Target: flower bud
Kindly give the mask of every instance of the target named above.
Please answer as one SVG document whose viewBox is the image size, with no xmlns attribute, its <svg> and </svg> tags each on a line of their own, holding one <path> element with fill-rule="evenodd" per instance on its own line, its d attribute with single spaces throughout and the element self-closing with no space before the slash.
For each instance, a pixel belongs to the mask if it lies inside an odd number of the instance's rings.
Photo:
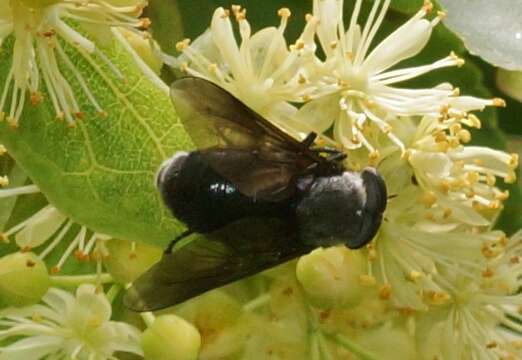
<svg viewBox="0 0 522 360">
<path fill-rule="evenodd" d="M 357 251 L 350 250 L 343 246 L 326 248 L 319 248 L 313 251 L 309 254 L 300 258 L 297 265 L 296 272 L 297 277 L 304 289 L 311 302 L 315 305 L 321 307 L 355 306 L 360 302 L 366 289 L 361 285 L 359 280 L 360 276 L 364 274 L 365 266 L 365 258 Z"/>
<path fill-rule="evenodd" d="M 47 291 L 50 285 L 50 281 L 48 272 L 44 262 L 32 253 L 14 253 L 0 258 L 0 301 L 6 305 L 19 307 L 33 304 L 39 302 L 42 297 Z"/>
<path fill-rule="evenodd" d="M 498 88 L 506 94 L 515 99 L 522 101 L 522 71 L 511 71 L 503 69 L 498 69 L 497 72 L 496 81 Z"/>
<path fill-rule="evenodd" d="M 241 305 L 236 299 L 221 290 L 214 290 L 185 303 L 176 309 L 177 314 L 187 320 L 196 325 L 201 333 L 203 345 L 200 354 L 200 360 L 229 358 L 233 354 L 237 353 L 242 347 L 246 339 L 247 334 L 248 322 L 242 316 Z"/>
<path fill-rule="evenodd" d="M 116 239 L 109 239 L 106 244 L 109 252 L 108 257 L 104 260 L 104 264 L 107 270 L 116 281 L 125 284 L 132 282 L 140 275 L 161 258 L 162 250 L 158 247 L 153 246 L 141 243 L 133 243 L 129 241 Z"/>
<path fill-rule="evenodd" d="M 192 324 L 181 318 L 175 315 L 163 315 L 156 318 L 152 325 L 142 334 L 142 346 L 146 360 L 197 360 L 201 344 L 201 337 L 198 331 Z"/>
</svg>

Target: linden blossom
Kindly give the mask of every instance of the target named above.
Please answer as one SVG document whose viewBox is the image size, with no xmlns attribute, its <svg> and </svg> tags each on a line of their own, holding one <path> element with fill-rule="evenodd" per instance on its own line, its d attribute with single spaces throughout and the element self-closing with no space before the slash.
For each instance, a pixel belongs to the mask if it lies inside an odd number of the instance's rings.
<svg viewBox="0 0 522 360">
<path fill-rule="evenodd" d="M 489 262 L 487 267 L 481 270 L 468 272 L 465 277 L 460 273 L 445 274 L 446 279 L 445 286 L 452 299 L 439 309 L 436 317 L 432 313 L 422 314 L 419 319 L 419 326 L 421 331 L 426 331 L 427 336 L 421 340 L 421 350 L 432 357 L 449 358 L 468 358 L 481 359 L 520 358 L 521 353 L 520 340 L 520 333 L 522 329 L 520 322 L 522 318 L 519 308 L 522 301 L 522 297 L 518 292 L 521 285 L 522 266 L 520 260 L 522 240 L 522 232 L 519 231 L 509 239 L 505 238 L 503 254 L 496 257 Z"/>
<path fill-rule="evenodd" d="M 2 345 L 0 349 L 0 358 L 14 360 L 36 360 L 45 358 L 62 359 L 117 359 L 113 354 L 118 351 L 127 352 L 143 356 L 140 344 L 140 331 L 131 325 L 122 322 L 110 321 L 112 310 L 110 303 L 105 295 L 97 291 L 95 286 L 83 284 L 77 290 L 75 296 L 63 290 L 51 288 L 43 298 L 43 304 L 30 306 L 19 309 L 15 308 L 8 308 L 0 311 L 0 340 L 14 340 Z"/>
<path fill-rule="evenodd" d="M 369 52 L 370 47 L 384 19 L 391 0 L 374 2 L 367 20 L 363 28 L 357 23 L 363 1 L 357 0 L 347 31 L 344 24 L 342 0 L 314 0 L 313 16 L 318 19 L 317 35 L 326 58 L 322 60 L 317 58 L 314 62 L 315 77 L 310 81 L 314 88 L 310 96 L 312 100 L 305 104 L 294 116 L 297 120 L 318 132 L 322 132 L 334 125 L 334 138 L 349 150 L 365 146 L 374 162 L 379 158 L 379 152 L 368 136 L 367 126 L 371 124 L 383 133 L 404 152 L 407 148 L 394 132 L 390 121 L 399 116 L 438 115 L 443 106 L 450 106 L 458 110 L 468 111 L 482 109 L 487 106 L 504 104 L 498 100 L 485 100 L 469 97 L 459 97 L 457 90 L 445 84 L 434 88 L 418 89 L 397 88 L 392 85 L 415 78 L 436 69 L 452 66 L 461 66 L 464 61 L 453 54 L 428 65 L 386 71 L 402 61 L 418 54 L 426 45 L 433 29 L 446 14 L 440 13 L 431 21 L 425 19 L 432 9 L 432 4 L 427 0 L 420 11 Z M 318 109 L 326 109 L 328 116 L 317 116 Z"/>
<path fill-rule="evenodd" d="M 92 0 L 87 2 L 79 0 L 63 0 L 49 1 L 28 0 L 24 1 L 3 1 L 0 5 L 0 44 L 10 36 L 14 36 L 12 63 L 0 96 L 0 121 L 6 116 L 12 126 L 16 127 L 21 117 L 28 91 L 31 104 L 36 105 L 43 100 L 41 89 L 42 79 L 58 119 L 65 119 L 69 125 L 73 126 L 76 118 L 81 118 L 83 114 L 78 104 L 77 95 L 63 74 L 65 70 L 70 71 L 80 85 L 81 90 L 95 109 L 102 115 L 106 114 L 87 85 L 84 76 L 69 57 L 64 48 L 63 43 L 74 48 L 84 57 L 95 55 L 111 69 L 115 76 L 123 79 L 123 75 L 95 44 L 85 36 L 69 25 L 71 21 L 76 22 L 95 36 L 111 27 L 121 27 L 141 35 L 137 28 L 147 28 L 150 24 L 149 19 L 137 19 L 145 5 L 144 1 L 129 1 L 129 6 L 121 6 L 119 0 L 115 6 L 110 1 Z"/>
<path fill-rule="evenodd" d="M 168 63 L 172 66 L 176 65 L 189 74 L 210 80 L 227 90 L 257 112 L 297 136 L 300 136 L 289 123 L 297 108 L 288 102 L 301 102 L 308 97 L 310 86 L 307 79 L 311 76 L 309 68 L 316 48 L 314 41 L 315 28 L 318 20 L 310 16 L 302 33 L 296 43 L 288 48 L 283 34 L 291 13 L 289 9 L 283 8 L 277 12 L 281 19 L 279 27 L 267 27 L 251 35 L 250 25 L 246 18 L 246 10 L 238 6 L 232 6 L 232 13 L 238 24 L 241 42 L 238 46 L 230 18 L 230 11 L 217 7 L 212 18 L 210 28 L 189 45 L 190 41 L 186 39 L 177 44 L 177 49 L 183 53 L 179 58 L 169 58 Z"/>
<path fill-rule="evenodd" d="M 66 238 L 74 223 L 50 204 L 48 204 L 25 219 L 7 229 L 0 234 L 0 241 L 8 243 L 13 236 L 19 249 L 24 252 L 30 251 L 46 243 L 46 247 L 39 253 L 39 259 L 44 259 Z M 103 256 L 107 254 L 104 242 L 108 238 L 100 233 L 90 232 L 82 225 L 55 265 L 51 267 L 51 273 L 58 273 L 68 258 L 72 255 L 79 261 L 85 261 L 91 259 L 95 260 L 100 264 Z M 0 199 L 28 194 L 40 193 L 40 191 L 36 185 L 19 186 L 0 190 Z M 98 274 L 101 274 L 101 268 L 98 268 Z"/>
</svg>

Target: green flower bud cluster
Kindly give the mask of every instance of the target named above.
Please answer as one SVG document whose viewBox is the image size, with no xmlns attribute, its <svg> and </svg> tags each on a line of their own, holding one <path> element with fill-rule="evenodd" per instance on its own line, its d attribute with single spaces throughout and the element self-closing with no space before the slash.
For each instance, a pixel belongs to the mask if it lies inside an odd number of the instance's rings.
<svg viewBox="0 0 522 360">
<path fill-rule="evenodd" d="M 201 337 L 198 331 L 193 325 L 182 318 L 175 315 L 170 314 L 168 315 L 162 315 L 156 318 L 149 328 L 142 334 L 141 342 L 146 360 L 197 360 L 201 344 Z"/>
<path fill-rule="evenodd" d="M 43 295 L 48 291 L 50 284 L 50 278 L 45 263 L 32 253 L 14 253 L 0 258 L 0 303 L 4 305 L 20 307 L 30 305 L 39 302 Z"/>
</svg>

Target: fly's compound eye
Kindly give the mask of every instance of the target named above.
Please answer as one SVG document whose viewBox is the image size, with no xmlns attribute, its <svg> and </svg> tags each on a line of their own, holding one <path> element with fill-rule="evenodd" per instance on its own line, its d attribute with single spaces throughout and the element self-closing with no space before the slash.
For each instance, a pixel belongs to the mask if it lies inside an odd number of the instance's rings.
<svg viewBox="0 0 522 360">
<path fill-rule="evenodd" d="M 181 151 L 176 153 L 170 158 L 164 161 L 160 166 L 155 176 L 155 183 L 157 188 L 160 189 L 169 175 L 174 175 L 179 172 L 183 165 L 188 155 L 188 152 Z"/>
</svg>

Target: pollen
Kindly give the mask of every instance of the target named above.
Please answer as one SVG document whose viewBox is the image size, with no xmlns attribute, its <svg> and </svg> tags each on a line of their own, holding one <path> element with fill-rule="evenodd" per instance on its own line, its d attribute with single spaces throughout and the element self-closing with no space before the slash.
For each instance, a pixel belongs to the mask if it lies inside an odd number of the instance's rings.
<svg viewBox="0 0 522 360">
<path fill-rule="evenodd" d="M 470 126 L 474 128 L 479 129 L 481 128 L 481 122 L 479 118 L 473 114 L 469 114 L 467 118 L 467 122 L 468 121 Z"/>
<path fill-rule="evenodd" d="M 366 274 L 364 275 L 360 275 L 359 278 L 359 284 L 366 287 L 371 287 L 375 286 L 376 282 L 376 281 L 375 277 L 371 275 Z"/>
<path fill-rule="evenodd" d="M 451 208 L 445 208 L 443 211 L 442 217 L 446 220 L 451 216 L 453 212 Z"/>
<path fill-rule="evenodd" d="M 282 18 L 288 19 L 291 15 L 291 12 L 289 8 L 284 7 L 284 8 L 279 9 L 277 14 Z"/>
<path fill-rule="evenodd" d="M 497 178 L 492 174 L 487 174 L 486 177 L 486 184 L 489 186 L 495 186 L 496 181 L 497 183 Z"/>
<path fill-rule="evenodd" d="M 9 239 L 7 235 L 3 233 L 0 233 L 0 242 L 4 243 L 5 244 L 9 244 Z"/>
<path fill-rule="evenodd" d="M 515 183 L 516 179 L 516 176 L 514 172 L 510 172 L 504 179 L 504 180 L 507 184 L 511 184 Z"/>
<path fill-rule="evenodd" d="M 241 7 L 240 5 L 232 5 L 231 8 L 237 22 L 242 21 L 246 19 L 246 9 Z"/>
<path fill-rule="evenodd" d="M 186 38 L 176 43 L 176 49 L 178 52 L 182 52 L 183 51 L 189 47 L 191 40 L 188 38 Z"/>
<path fill-rule="evenodd" d="M 218 68 L 216 63 L 211 63 L 209 64 L 208 65 L 208 71 L 212 74 L 216 74 Z"/>
<path fill-rule="evenodd" d="M 506 191 L 501 191 L 494 195 L 497 200 L 503 201 L 507 200 L 509 198 L 510 194 L 509 190 L 504 190 Z"/>
<path fill-rule="evenodd" d="M 368 261 L 374 261 L 377 257 L 377 252 L 374 245 L 371 243 L 367 245 L 368 255 Z"/>
<path fill-rule="evenodd" d="M 437 143 L 445 142 L 447 140 L 447 136 L 445 132 L 441 131 L 439 132 L 438 132 L 433 135 L 434 139 Z"/>
<path fill-rule="evenodd" d="M 412 270 L 408 275 L 408 279 L 416 283 L 422 278 L 423 274 L 424 273 L 414 270 Z"/>
<path fill-rule="evenodd" d="M 490 278 L 494 276 L 495 274 L 494 270 L 492 268 L 488 267 L 482 271 L 482 276 L 485 278 Z"/>
<path fill-rule="evenodd" d="M 437 199 L 437 198 L 434 192 L 432 191 L 427 191 L 429 192 L 425 192 L 421 197 L 420 202 L 424 204 L 426 208 L 430 208 L 436 203 Z"/>
<path fill-rule="evenodd" d="M 516 153 L 512 153 L 509 161 L 509 165 L 511 168 L 515 168 L 518 167 L 519 161 L 519 155 Z"/>
<path fill-rule="evenodd" d="M 377 165 L 378 161 L 379 161 L 381 156 L 379 151 L 377 150 L 372 150 L 368 155 L 369 166 L 373 166 Z"/>
<path fill-rule="evenodd" d="M 0 187 L 5 187 L 9 185 L 9 178 L 6 176 L 0 176 Z"/>
<path fill-rule="evenodd" d="M 31 105 L 36 106 L 42 102 L 43 101 L 43 97 L 41 93 L 39 92 L 33 92 L 32 94 L 31 92 L 30 99 Z"/>
<path fill-rule="evenodd" d="M 468 180 L 471 185 L 475 184 L 480 180 L 480 176 L 478 172 L 472 171 L 471 171 L 466 174 L 466 179 Z"/>
<path fill-rule="evenodd" d="M 461 67 L 465 64 L 465 60 L 459 57 L 452 51 L 449 56 L 455 63 L 455 64 L 457 67 Z"/>
<path fill-rule="evenodd" d="M 457 135 L 462 143 L 469 143 L 471 140 L 471 134 L 468 130 L 464 129 L 461 129 L 457 134 Z"/>
<path fill-rule="evenodd" d="M 0 144 L 0 156 L 5 155 L 7 152 L 7 150 L 4 145 Z"/>
<path fill-rule="evenodd" d="M 140 27 L 144 29 L 148 29 L 149 28 L 151 24 L 151 20 L 148 18 L 142 18 L 140 22 L 139 28 Z"/>
<path fill-rule="evenodd" d="M 493 106 L 500 107 L 506 107 L 506 103 L 504 99 L 500 98 L 493 98 L 492 101 Z"/>
<path fill-rule="evenodd" d="M 384 284 L 379 290 L 379 298 L 382 300 L 388 300 L 391 298 L 392 292 L 392 288 L 390 284 Z"/>
<path fill-rule="evenodd" d="M 443 20 L 447 17 L 447 13 L 443 11 L 438 11 L 437 13 L 437 17 L 441 20 Z"/>
<path fill-rule="evenodd" d="M 442 292 L 428 291 L 427 296 L 426 300 L 427 300 L 433 305 L 442 305 L 447 304 L 450 299 L 450 297 L 448 293 Z"/>
<path fill-rule="evenodd" d="M 422 8 L 426 13 L 430 13 L 433 9 L 433 3 L 431 1 L 427 0 L 425 0 Z"/>
<path fill-rule="evenodd" d="M 291 47 L 292 51 L 294 49 L 296 50 L 300 50 L 304 49 L 305 45 L 304 41 L 299 39 L 299 40 L 296 41 L 294 45 L 293 44 Z M 293 48 L 292 50 L 292 46 L 293 46 Z"/>
<path fill-rule="evenodd" d="M 449 181 L 445 179 L 443 180 L 442 180 L 439 187 L 441 191 L 445 194 L 448 194 L 451 189 L 451 185 Z"/>
</svg>

